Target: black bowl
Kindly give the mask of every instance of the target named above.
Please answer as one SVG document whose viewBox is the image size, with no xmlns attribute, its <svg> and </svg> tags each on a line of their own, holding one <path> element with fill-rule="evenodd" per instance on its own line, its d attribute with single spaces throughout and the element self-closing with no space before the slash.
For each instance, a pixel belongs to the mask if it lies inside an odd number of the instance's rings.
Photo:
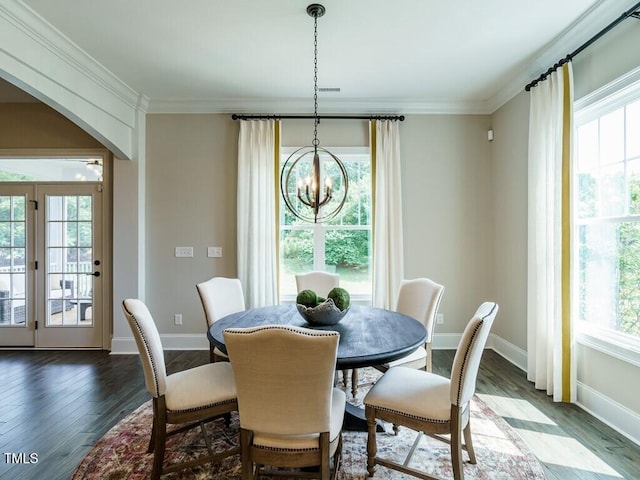
<svg viewBox="0 0 640 480">
<path fill-rule="evenodd" d="M 307 307 L 301 304 L 296 304 L 299 313 L 310 325 L 319 326 L 335 325 L 346 315 L 350 308 L 340 311 L 331 298 L 326 300 L 326 301 L 314 307 Z"/>
</svg>

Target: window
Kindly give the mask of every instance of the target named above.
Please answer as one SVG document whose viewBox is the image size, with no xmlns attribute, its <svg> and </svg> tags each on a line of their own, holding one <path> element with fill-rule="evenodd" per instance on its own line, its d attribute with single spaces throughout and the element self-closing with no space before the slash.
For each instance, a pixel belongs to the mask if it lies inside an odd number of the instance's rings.
<svg viewBox="0 0 640 480">
<path fill-rule="evenodd" d="M 280 196 L 280 301 L 294 301 L 296 294 L 295 274 L 316 270 L 327 271 L 340 274 L 340 285 L 349 291 L 353 301 L 370 301 L 372 285 L 371 278 L 371 160 L 368 148 L 327 148 L 340 158 L 346 168 L 349 180 L 348 196 L 342 209 L 337 216 L 325 223 L 315 224 L 301 221 L 289 212 Z M 292 152 L 297 149 L 283 149 L 280 161 L 281 167 Z M 300 171 L 300 178 L 306 177 L 307 173 Z M 327 162 L 327 168 L 331 167 L 331 163 Z M 328 170 L 327 175 L 331 176 L 332 172 Z"/>
<path fill-rule="evenodd" d="M 93 182 L 103 182 L 103 159 L 99 157 L 83 157 L 56 158 L 52 157 L 0 157 L 0 182 L 82 182 L 86 181 Z"/>
<path fill-rule="evenodd" d="M 576 122 L 574 179 L 574 303 L 577 307 L 574 311 L 584 331 L 636 348 L 640 346 L 640 134 L 640 83 L 608 97 L 603 97 L 596 103 L 576 111 Z M 637 93 L 632 96 L 628 95 L 631 90 Z"/>
</svg>

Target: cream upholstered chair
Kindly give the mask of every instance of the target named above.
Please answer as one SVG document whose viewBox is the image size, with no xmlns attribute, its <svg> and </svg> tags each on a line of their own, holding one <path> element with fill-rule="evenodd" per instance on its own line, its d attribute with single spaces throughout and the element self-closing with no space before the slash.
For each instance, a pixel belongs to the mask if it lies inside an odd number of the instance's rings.
<svg viewBox="0 0 640 480">
<path fill-rule="evenodd" d="M 427 278 L 418 278 L 409 280 L 403 280 L 400 285 L 395 311 L 412 317 L 422 322 L 427 330 L 427 340 L 425 345 L 406 357 L 377 366 L 383 372 L 394 366 L 404 366 L 432 371 L 432 342 L 435 324 L 435 318 L 444 290 L 443 286 Z"/>
<path fill-rule="evenodd" d="M 225 330 L 224 339 L 232 367 L 237 389 L 240 424 L 240 436 L 243 479 L 252 479 L 264 474 L 268 476 L 272 470 L 263 467 L 295 469 L 314 466 L 321 466 L 316 478 L 330 479 L 330 458 L 333 457 L 333 479 L 339 469 L 342 446 L 342 427 L 346 398 L 343 391 L 333 387 L 339 333 L 334 331 L 314 330 L 301 327 L 268 325 L 259 327 Z M 292 477 L 308 476 L 310 472 L 291 471 Z"/>
<path fill-rule="evenodd" d="M 332 289 L 339 286 L 340 275 L 322 271 L 313 271 L 302 274 L 295 275 L 296 281 L 297 293 L 308 289 L 314 291 L 319 296 L 325 298 Z M 344 386 L 347 387 L 348 370 L 343 370 L 342 373 Z"/>
<path fill-rule="evenodd" d="M 204 427 L 204 423 L 237 410 L 236 390 L 231 367 L 229 362 L 211 363 L 168 375 L 165 368 L 164 355 L 160 337 L 150 312 L 144 303 L 137 299 L 125 299 L 123 303 L 123 309 L 134 336 L 139 352 L 144 372 L 146 387 L 153 397 L 153 422 L 149 450 L 154 456 L 151 478 L 158 479 L 163 474 L 207 463 L 221 460 L 240 451 L 239 447 L 233 447 L 223 452 L 214 453 L 211 449 Z M 163 467 L 166 436 L 181 432 L 200 425 L 209 453 L 192 461 Z M 167 433 L 167 424 L 185 424 L 184 426 Z"/>
<path fill-rule="evenodd" d="M 367 465 L 369 476 L 373 476 L 377 464 L 420 478 L 433 478 L 418 470 L 408 466 L 409 458 L 402 464 L 377 456 L 376 431 L 376 419 L 407 427 L 450 443 L 454 480 L 463 480 L 463 471 L 462 448 L 466 449 L 471 463 L 476 464 L 471 435 L 469 403 L 475 392 L 477 375 L 483 351 L 493 322 L 498 310 L 498 304 L 485 302 L 478 309 L 464 330 L 455 355 L 450 379 L 429 372 L 403 367 L 390 368 L 370 390 L 364 400 L 368 429 L 367 452 L 368 458 Z M 450 440 L 439 437 L 439 435 L 450 435 Z M 465 443 L 463 447 L 461 438 L 463 434 Z"/>
<path fill-rule="evenodd" d="M 295 275 L 296 280 L 297 292 L 308 289 L 312 290 L 319 296 L 326 298 L 330 290 L 339 286 L 339 282 L 340 278 L 338 274 L 334 274 L 322 271 L 314 271 L 303 274 L 299 274 Z"/>
<path fill-rule="evenodd" d="M 395 311 L 407 315 L 420 321 L 424 324 L 427 332 L 427 339 L 425 345 L 403 358 L 387 363 L 375 366 L 375 368 L 383 372 L 394 366 L 405 366 L 428 371 L 432 371 L 432 343 L 435 326 L 435 318 L 444 290 L 443 286 L 427 278 L 416 278 L 402 281 L 399 288 Z M 357 370 L 354 370 L 352 376 L 352 393 L 355 398 L 357 392 L 358 380 Z"/>
<path fill-rule="evenodd" d="M 214 322 L 223 317 L 230 314 L 245 310 L 245 301 L 241 283 L 239 279 L 235 278 L 214 277 L 206 281 L 197 284 L 196 287 L 200 297 L 204 311 L 207 328 L 211 326 Z M 217 348 L 210 344 L 210 361 L 227 361 L 227 355 Z"/>
</svg>

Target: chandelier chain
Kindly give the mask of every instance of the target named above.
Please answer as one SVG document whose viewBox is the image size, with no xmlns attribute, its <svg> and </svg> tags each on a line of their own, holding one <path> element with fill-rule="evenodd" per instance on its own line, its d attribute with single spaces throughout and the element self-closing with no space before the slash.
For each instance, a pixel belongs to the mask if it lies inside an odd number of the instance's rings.
<svg viewBox="0 0 640 480">
<path fill-rule="evenodd" d="M 317 128 L 319 121 L 317 110 L 318 110 L 318 89 L 317 84 L 318 64 L 317 60 L 318 52 L 317 43 L 318 45 L 318 32 L 317 31 L 318 15 L 314 15 L 314 136 L 312 144 L 315 148 L 319 145 L 319 141 L 317 137 Z"/>
</svg>

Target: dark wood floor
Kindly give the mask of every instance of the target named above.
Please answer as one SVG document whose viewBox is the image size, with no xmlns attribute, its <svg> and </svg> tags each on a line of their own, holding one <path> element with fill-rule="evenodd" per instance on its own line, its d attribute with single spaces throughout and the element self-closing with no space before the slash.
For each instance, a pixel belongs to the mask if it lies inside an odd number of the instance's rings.
<svg viewBox="0 0 640 480">
<path fill-rule="evenodd" d="M 0 351 L 0 478 L 15 480 L 56 479 L 67 480 L 94 443 L 112 426 L 148 399 L 140 364 L 137 356 L 112 356 L 105 352 L 74 352 Z M 543 393 L 533 389 L 523 372 L 492 351 L 487 351 L 483 358 L 477 391 L 486 398 L 515 403 L 521 411 L 536 411 L 550 419 L 552 423 L 542 423 L 506 415 L 506 420 L 516 428 L 554 436 L 568 451 L 545 452 L 536 448 L 544 458 L 551 452 L 561 461 L 542 462 L 548 479 L 640 479 L 640 448 L 575 406 L 554 403 Z M 172 352 L 165 353 L 169 373 L 207 362 L 208 351 Z M 435 351 L 434 356 L 435 371 L 448 376 L 453 356 L 452 351 Z M 608 464 L 609 473 L 599 473 L 589 465 Z M 577 465 L 562 460 L 572 458 L 578 456 Z M 546 442 L 545 447 L 550 450 L 553 444 Z"/>
</svg>

